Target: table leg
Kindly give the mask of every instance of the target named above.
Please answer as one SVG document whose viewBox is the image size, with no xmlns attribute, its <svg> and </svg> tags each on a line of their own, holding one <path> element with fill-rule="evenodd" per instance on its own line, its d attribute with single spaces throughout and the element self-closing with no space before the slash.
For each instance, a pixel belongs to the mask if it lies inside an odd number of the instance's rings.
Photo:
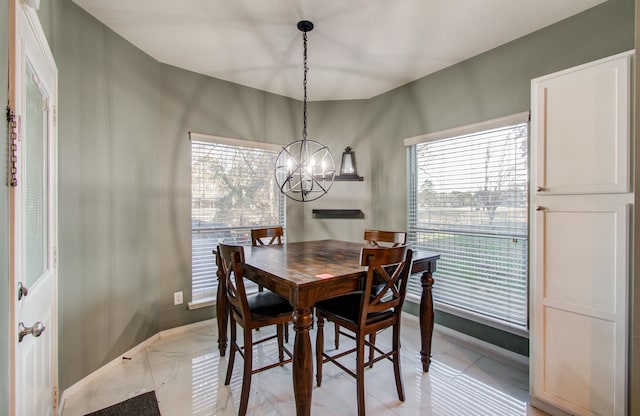
<svg viewBox="0 0 640 416">
<path fill-rule="evenodd" d="M 423 372 L 428 372 L 431 361 L 431 348 L 434 323 L 434 314 L 432 292 L 432 287 L 434 283 L 434 280 L 432 276 L 432 271 L 431 269 L 424 272 L 421 277 L 422 291 L 420 306 L 420 318 L 421 346 L 420 356 L 422 364 Z"/>
<path fill-rule="evenodd" d="M 217 272 L 216 271 L 218 281 L 217 290 L 216 315 L 218 330 L 218 346 L 221 356 L 225 356 L 227 345 L 227 333 L 228 311 L 226 292 L 226 282 L 222 262 L 217 250 L 213 250 L 213 254 L 216 256 Z"/>
<path fill-rule="evenodd" d="M 313 317 L 311 308 L 300 308 L 293 311 L 293 326 L 296 334 L 295 335 L 292 370 L 293 374 L 293 382 L 297 416 L 310 416 L 311 412 L 312 387 L 313 371 L 310 334 L 309 332 L 313 321 Z"/>
</svg>

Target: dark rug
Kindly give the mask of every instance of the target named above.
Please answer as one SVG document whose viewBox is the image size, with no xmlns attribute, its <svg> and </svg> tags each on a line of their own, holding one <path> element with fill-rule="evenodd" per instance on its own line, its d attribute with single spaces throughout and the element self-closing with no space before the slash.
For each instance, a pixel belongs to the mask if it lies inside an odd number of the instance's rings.
<svg viewBox="0 0 640 416">
<path fill-rule="evenodd" d="M 126 400 L 98 411 L 87 414 L 86 416 L 128 416 L 132 415 L 139 416 L 161 416 L 154 390 Z"/>
</svg>

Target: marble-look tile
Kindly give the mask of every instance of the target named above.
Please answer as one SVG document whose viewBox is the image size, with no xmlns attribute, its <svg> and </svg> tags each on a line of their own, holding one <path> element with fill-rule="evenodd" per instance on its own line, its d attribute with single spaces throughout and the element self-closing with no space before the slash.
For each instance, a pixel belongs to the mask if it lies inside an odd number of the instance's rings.
<svg viewBox="0 0 640 416">
<path fill-rule="evenodd" d="M 141 351 L 132 356 L 130 360 L 124 360 L 106 373 L 101 375 L 81 391 L 68 398 L 64 404 L 63 411 L 63 416 L 80 416 L 98 410 L 143 393 L 154 390 L 155 387 L 147 356 L 145 351 Z"/>
<path fill-rule="evenodd" d="M 428 373 L 422 373 L 419 352 L 421 347 L 417 319 L 408 319 L 403 324 L 401 335 L 402 375 L 406 398 L 404 402 L 398 399 L 391 362 L 381 361 L 365 371 L 366 410 L 369 416 L 403 416 L 427 414 L 437 416 L 495 415 L 516 416 L 545 416 L 528 404 L 528 372 L 519 365 L 511 365 L 485 356 L 478 350 L 438 331 L 434 331 L 432 364 Z M 243 358 L 237 354 L 230 385 L 223 385 L 229 357 L 220 357 L 217 347 L 217 327 L 203 326 L 157 340 L 134 357 L 67 400 L 62 416 L 82 415 L 125 399 L 135 392 L 156 390 L 162 416 L 212 415 L 231 416 L 237 414 L 241 389 Z M 252 375 L 248 414 L 254 416 L 295 415 L 291 364 Z M 312 413 L 327 416 L 348 416 L 357 414 L 356 381 L 331 363 L 323 365 L 323 379 L 321 387 L 316 386 L 315 372 L 313 380 Z M 253 357 L 254 367 L 273 362 L 278 357 L 275 340 L 256 346 Z M 332 324 L 327 324 L 324 331 L 326 351 L 334 352 L 334 332 Z M 391 345 L 391 331 L 386 331 L 377 337 L 377 345 Z M 264 328 L 252 334 L 257 339 L 274 334 L 273 328 Z M 341 336 L 341 349 L 349 348 L 353 341 Z M 315 353 L 316 332 L 311 330 L 312 352 Z M 293 349 L 293 330 L 287 348 Z M 238 327 L 238 338 L 243 335 Z"/>
<path fill-rule="evenodd" d="M 206 415 L 215 414 L 221 403 L 226 403 L 229 397 L 228 389 L 224 385 L 224 372 L 227 366 L 226 359 L 220 357 L 216 351 L 206 353 L 198 353 L 152 364 L 152 372 L 161 414 L 166 415 Z"/>
<path fill-rule="evenodd" d="M 152 365 L 156 363 L 186 357 L 196 353 L 208 351 L 210 352 L 217 351 L 217 332 L 212 326 L 205 326 L 192 329 L 169 336 L 160 338 L 150 346 L 146 348 L 149 358 L 149 360 Z"/>
<path fill-rule="evenodd" d="M 498 389 L 508 395 L 514 397 L 518 398 L 524 401 L 528 401 L 529 395 L 529 376 L 528 371 L 508 365 L 503 362 L 494 360 L 490 358 L 483 357 L 465 371 L 464 375 L 480 383 L 480 382 Z"/>
</svg>

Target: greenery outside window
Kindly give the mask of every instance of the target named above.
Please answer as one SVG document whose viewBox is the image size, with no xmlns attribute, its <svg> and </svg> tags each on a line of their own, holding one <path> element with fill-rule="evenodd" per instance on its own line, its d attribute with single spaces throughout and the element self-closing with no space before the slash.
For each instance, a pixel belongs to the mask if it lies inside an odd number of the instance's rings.
<svg viewBox="0 0 640 416">
<path fill-rule="evenodd" d="M 528 112 L 462 128 L 406 139 L 407 153 L 408 182 L 407 220 L 408 242 L 413 248 L 441 253 L 433 293 L 436 308 L 442 310 L 519 334 L 526 334 L 527 327 L 528 213 Z M 419 299 L 421 291 L 419 279 L 413 279 L 409 289 L 408 298 Z"/>
<path fill-rule="evenodd" d="M 212 251 L 221 239 L 238 244 L 250 245 L 250 228 L 285 225 L 285 200 L 276 183 L 273 168 L 281 146 L 267 143 L 225 138 L 195 133 L 190 133 L 191 144 L 192 252 L 192 302 L 214 299 L 217 287 L 216 266 Z"/>
</svg>

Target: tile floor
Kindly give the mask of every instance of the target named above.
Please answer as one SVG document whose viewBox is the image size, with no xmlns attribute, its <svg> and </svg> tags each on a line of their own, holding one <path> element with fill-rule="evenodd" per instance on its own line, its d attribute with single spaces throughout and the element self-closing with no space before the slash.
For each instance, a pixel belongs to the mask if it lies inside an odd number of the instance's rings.
<svg viewBox="0 0 640 416">
<path fill-rule="evenodd" d="M 499 416 L 547 415 L 529 405 L 528 386 L 528 371 L 526 365 L 480 350 L 436 327 L 433 339 L 433 358 L 429 373 L 422 373 L 418 352 L 420 348 L 418 321 L 405 314 L 402 331 L 402 368 L 406 398 L 405 402 L 398 401 L 391 362 L 381 361 L 365 372 L 366 410 L 368 415 Z M 78 416 L 94 411 L 150 390 L 155 390 L 162 416 L 237 415 L 241 384 L 242 357 L 237 357 L 231 386 L 223 385 L 228 357 L 220 357 L 217 347 L 217 329 L 214 321 L 207 321 L 204 325 L 192 327 L 181 333 L 162 337 L 99 376 L 71 396 L 63 397 L 62 416 Z M 248 415 L 295 415 L 290 363 L 253 376 L 248 409 Z M 312 414 L 327 416 L 356 415 L 355 380 L 329 363 L 323 366 L 324 378 L 320 388 L 314 386 Z M 254 360 L 265 362 L 276 354 L 275 344 L 269 342 L 260 345 L 254 354 Z M 325 331 L 325 349 L 333 349 L 333 324 L 327 324 Z M 377 343 L 390 342 L 390 331 L 386 331 L 377 338 Z M 349 342 L 345 337 L 341 342 L 341 348 Z M 265 335 L 269 330 L 264 328 L 258 333 Z M 293 335 L 288 344 L 292 350 Z M 311 342 L 315 344 L 315 331 Z"/>
</svg>

